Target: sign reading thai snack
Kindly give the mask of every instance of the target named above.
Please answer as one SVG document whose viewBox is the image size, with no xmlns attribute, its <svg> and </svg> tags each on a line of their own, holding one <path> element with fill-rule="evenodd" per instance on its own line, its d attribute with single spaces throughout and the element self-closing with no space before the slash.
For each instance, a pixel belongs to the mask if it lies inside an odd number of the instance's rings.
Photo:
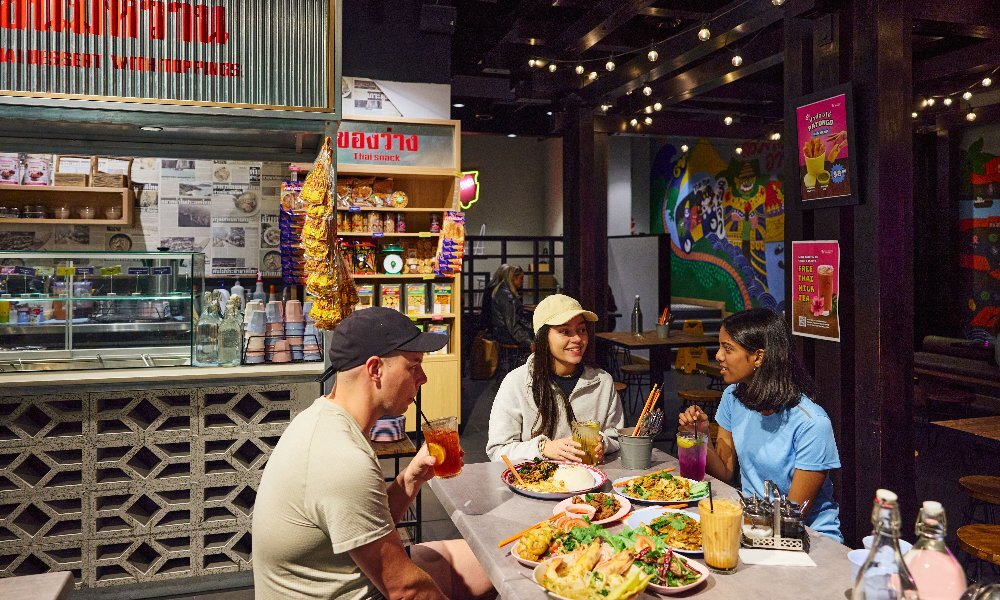
<svg viewBox="0 0 1000 600">
<path fill-rule="evenodd" d="M 314 111 L 333 111 L 337 94 L 329 92 L 334 77 L 335 2 L 323 0 L 0 0 L 0 95 L 154 102 L 177 104 Z"/>
<path fill-rule="evenodd" d="M 798 134 L 799 185 L 804 207 L 821 207 L 854 203 L 851 196 L 856 196 L 853 182 L 856 177 L 852 152 L 850 147 L 853 140 L 851 125 L 851 102 L 850 89 L 837 89 L 812 95 L 797 101 L 795 116 Z"/>
<path fill-rule="evenodd" d="M 839 292 L 840 258 L 839 241 L 792 241 L 792 331 L 794 335 L 840 341 L 839 318 Z"/>
<path fill-rule="evenodd" d="M 415 124 L 395 122 L 342 121 L 336 139 L 338 165 L 387 165 L 454 169 L 456 165 L 455 140 L 457 127 L 449 121 L 438 124 Z"/>
</svg>

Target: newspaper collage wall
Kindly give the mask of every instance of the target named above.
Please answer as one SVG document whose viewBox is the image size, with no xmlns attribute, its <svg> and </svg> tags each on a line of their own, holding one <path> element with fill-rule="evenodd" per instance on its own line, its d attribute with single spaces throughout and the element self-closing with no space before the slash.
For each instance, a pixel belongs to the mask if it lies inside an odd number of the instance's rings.
<svg viewBox="0 0 1000 600">
<path fill-rule="evenodd" d="M 74 250 L 152 251 L 164 245 L 174 251 L 195 251 L 206 253 L 206 277 L 255 275 L 259 267 L 265 276 L 280 277 L 279 231 L 278 226 L 280 182 L 289 177 L 288 163 L 195 160 L 164 158 L 138 158 L 133 163 L 133 182 L 138 189 L 133 226 L 47 225 L 0 224 L 0 250 L 24 251 L 35 250 L 67 251 Z"/>
</svg>

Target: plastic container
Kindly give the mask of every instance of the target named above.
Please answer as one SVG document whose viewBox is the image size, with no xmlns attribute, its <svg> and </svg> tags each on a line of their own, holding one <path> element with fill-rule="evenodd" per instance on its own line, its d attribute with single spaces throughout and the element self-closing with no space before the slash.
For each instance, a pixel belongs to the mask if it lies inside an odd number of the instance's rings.
<svg viewBox="0 0 1000 600">
<path fill-rule="evenodd" d="M 110 206 L 104 209 L 104 216 L 109 220 L 119 220 L 122 216 L 122 211 L 121 207 L 117 206 Z"/>
<path fill-rule="evenodd" d="M 70 218 L 71 214 L 71 210 L 69 206 L 62 205 L 55 208 L 53 212 L 55 218 L 60 219 L 66 219 Z"/>
</svg>

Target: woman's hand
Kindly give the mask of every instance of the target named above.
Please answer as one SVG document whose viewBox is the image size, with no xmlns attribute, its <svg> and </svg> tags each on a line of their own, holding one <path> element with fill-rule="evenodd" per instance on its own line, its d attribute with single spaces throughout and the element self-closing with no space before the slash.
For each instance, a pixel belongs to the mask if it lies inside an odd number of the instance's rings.
<svg viewBox="0 0 1000 600">
<path fill-rule="evenodd" d="M 550 459 L 577 462 L 581 462 L 585 452 L 581 449 L 581 445 L 570 437 L 546 441 L 542 450 L 542 455 Z"/>
<path fill-rule="evenodd" d="M 685 430 L 689 430 L 708 431 L 708 425 L 709 419 L 707 414 L 697 405 L 692 405 L 678 415 L 678 431 Z"/>
</svg>

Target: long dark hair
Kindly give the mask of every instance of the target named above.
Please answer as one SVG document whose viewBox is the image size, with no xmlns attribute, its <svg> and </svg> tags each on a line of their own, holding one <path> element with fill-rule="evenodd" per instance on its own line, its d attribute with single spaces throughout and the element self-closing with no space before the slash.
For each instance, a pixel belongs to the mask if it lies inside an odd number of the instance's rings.
<svg viewBox="0 0 1000 600">
<path fill-rule="evenodd" d="M 531 369 L 531 385 L 532 393 L 538 412 L 538 418 L 533 426 L 532 436 L 543 435 L 550 439 L 554 437 L 557 424 L 559 403 L 563 403 L 568 423 L 577 420 L 568 397 L 551 381 L 553 359 L 549 347 L 549 325 L 542 325 L 535 336 L 534 343 L 535 347 Z M 587 322 L 588 346 L 594 338 L 594 330 L 593 323 Z M 586 353 L 582 364 L 590 364 L 590 353 Z"/>
<path fill-rule="evenodd" d="M 752 410 L 762 412 L 779 412 L 798 405 L 802 395 L 812 398 L 816 393 L 815 384 L 791 349 L 791 336 L 783 319 L 771 310 L 763 308 L 756 308 L 731 315 L 723 320 L 721 325 L 735 342 L 752 354 L 760 350 L 764 351 L 763 357 L 750 382 L 737 384 L 734 394 L 743 405 Z"/>
</svg>

